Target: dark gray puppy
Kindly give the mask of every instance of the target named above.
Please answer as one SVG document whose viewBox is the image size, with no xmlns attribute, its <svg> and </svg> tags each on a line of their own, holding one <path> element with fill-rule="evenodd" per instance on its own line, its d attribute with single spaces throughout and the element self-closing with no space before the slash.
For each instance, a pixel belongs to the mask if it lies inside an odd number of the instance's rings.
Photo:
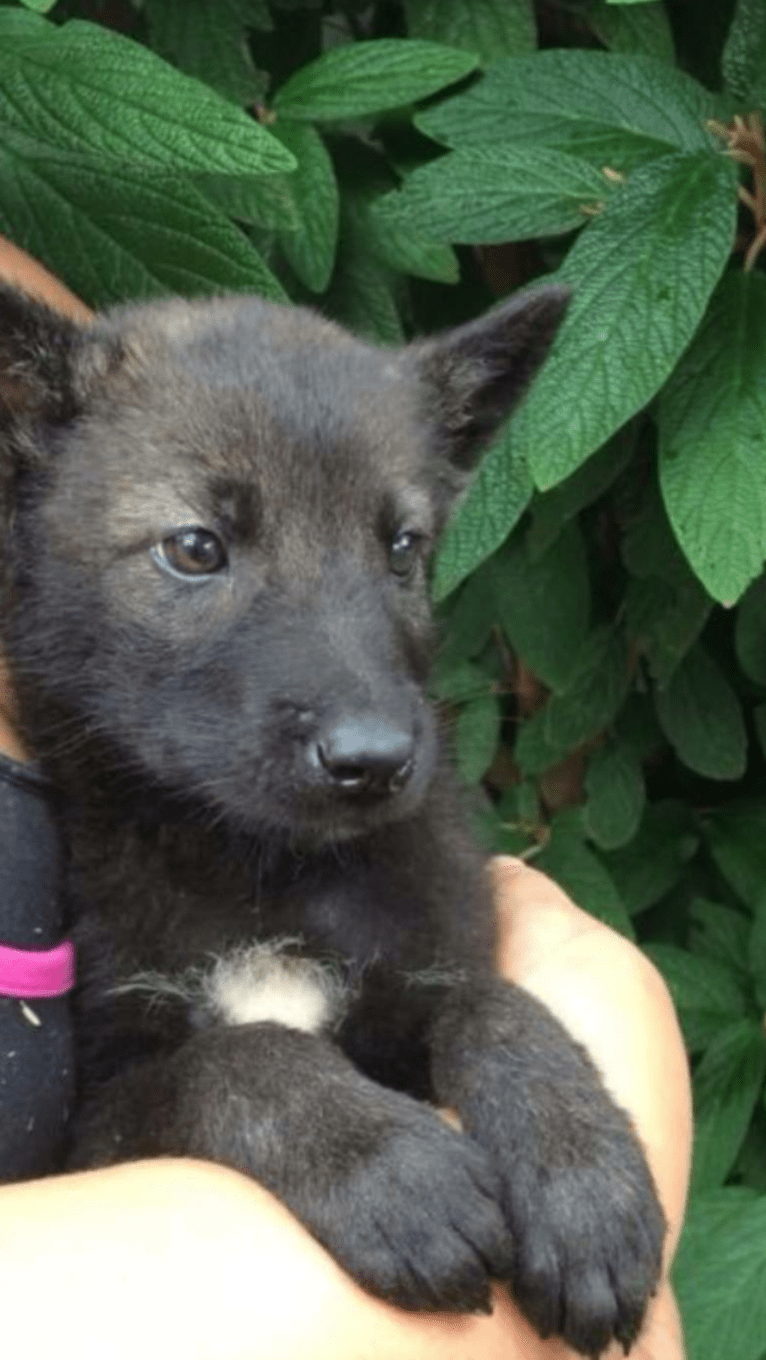
<svg viewBox="0 0 766 1360">
<path fill-rule="evenodd" d="M 62 793 L 62 815 L 71 850 L 66 894 L 83 970 L 77 1014 L 81 1093 L 68 1164 L 79 1168 L 161 1153 L 202 1156 L 248 1172 L 277 1194 L 360 1283 L 406 1309 L 486 1309 L 490 1278 L 504 1279 L 535 1326 L 594 1357 L 614 1336 L 629 1348 L 658 1279 L 664 1224 L 643 1152 L 624 1113 L 612 1103 L 586 1054 L 537 1000 L 493 975 L 494 919 L 481 858 L 466 832 L 424 691 L 432 647 L 426 558 L 479 453 L 544 360 L 567 305 L 565 290 L 545 286 L 452 333 L 398 350 L 378 350 L 313 314 L 247 297 L 126 307 L 82 329 L 7 290 L 0 293 L 0 490 L 5 507 L 3 634 L 20 694 L 25 731 Z M 427 1101 L 457 1109 L 466 1134 L 447 1128 Z"/>
</svg>

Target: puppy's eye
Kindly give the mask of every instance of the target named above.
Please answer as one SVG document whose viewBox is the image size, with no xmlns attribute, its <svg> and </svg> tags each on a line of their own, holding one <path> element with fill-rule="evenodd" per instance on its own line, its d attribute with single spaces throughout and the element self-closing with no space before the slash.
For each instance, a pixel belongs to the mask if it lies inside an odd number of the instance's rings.
<svg viewBox="0 0 766 1360">
<path fill-rule="evenodd" d="M 402 579 L 408 578 L 413 571 L 420 555 L 421 536 L 413 532 L 406 531 L 401 533 L 393 540 L 389 552 L 389 562 L 391 571 Z"/>
<path fill-rule="evenodd" d="M 152 549 L 152 555 L 159 565 L 173 574 L 185 577 L 205 577 L 222 570 L 227 564 L 227 553 L 219 537 L 209 530 L 197 526 L 182 529 L 164 539 Z"/>
</svg>

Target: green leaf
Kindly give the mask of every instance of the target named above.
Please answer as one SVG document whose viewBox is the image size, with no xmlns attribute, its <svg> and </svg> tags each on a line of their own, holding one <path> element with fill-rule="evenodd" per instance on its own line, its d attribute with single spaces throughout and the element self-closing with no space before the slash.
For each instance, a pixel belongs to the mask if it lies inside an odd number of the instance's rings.
<svg viewBox="0 0 766 1360">
<path fill-rule="evenodd" d="M 723 52 L 722 67 L 728 92 L 739 104 L 743 112 L 749 112 L 754 106 L 763 108 L 766 101 L 766 11 L 761 0 L 738 0 Z"/>
<path fill-rule="evenodd" d="M 252 0 L 146 0 L 145 9 L 153 47 L 159 54 L 172 60 L 186 73 L 210 85 L 226 98 L 238 104 L 246 104 L 262 97 L 265 92 L 266 80 L 255 70 L 245 39 L 245 29 L 252 21 Z"/>
<path fill-rule="evenodd" d="M 546 553 L 535 560 L 530 557 L 526 536 L 516 535 L 492 558 L 491 586 L 496 606 L 496 616 L 513 648 L 535 675 L 554 690 L 565 688 L 571 676 L 577 655 L 587 635 L 590 611 L 590 593 L 584 544 L 578 527 L 575 523 L 567 526 Z"/>
<path fill-rule="evenodd" d="M 515 748 L 515 758 L 521 770 L 529 775 L 542 773 L 570 752 L 608 727 L 617 713 L 627 693 L 630 681 L 627 655 L 620 637 L 603 625 L 592 632 L 578 650 L 565 688 L 551 696 L 544 708 L 521 726 Z"/>
<path fill-rule="evenodd" d="M 712 812 L 705 820 L 704 826 L 707 842 L 720 871 L 745 905 L 754 910 L 758 907 L 766 890 L 766 801 L 731 803 Z"/>
<path fill-rule="evenodd" d="M 382 199 L 370 200 L 367 218 L 368 242 L 370 251 L 388 267 L 398 272 L 442 283 L 457 283 L 460 276 L 460 268 L 457 256 L 450 246 L 441 242 L 429 240 L 420 235 L 405 224 L 400 224 L 377 213 L 377 205 Z"/>
<path fill-rule="evenodd" d="M 485 66 L 499 58 L 533 50 L 536 46 L 536 27 L 532 0 L 473 0 L 467 5 L 464 0 L 403 0 L 408 32 L 413 37 L 433 40 L 474 53 Z"/>
<path fill-rule="evenodd" d="M 699 839 L 692 814 L 685 805 L 670 800 L 646 806 L 637 832 L 632 841 L 617 850 L 603 854 L 603 859 L 616 883 L 629 912 L 634 915 L 657 903 L 679 880 L 687 864 L 697 850 Z"/>
<path fill-rule="evenodd" d="M 381 199 L 376 210 L 381 219 L 408 228 L 434 240 L 461 243 L 492 243 L 565 233 L 584 224 L 590 215 L 598 212 L 614 186 L 585 161 L 556 150 L 510 146 L 480 147 L 454 151 L 417 169 L 407 178 L 402 189 Z"/>
<path fill-rule="evenodd" d="M 103 27 L 74 19 L 61 27 L 20 11 L 0 9 L 0 123 L 50 146 L 115 160 L 121 165 L 153 165 L 171 169 L 248 175 L 287 171 L 294 167 L 293 159 L 280 143 L 254 120 L 205 85 L 173 69 L 146 48 Z"/>
<path fill-rule="evenodd" d="M 130 164 L 121 168 L 45 154 L 6 134 L 0 149 L 0 229 L 67 281 L 74 291 L 96 307 L 170 291 L 187 295 L 225 290 L 254 290 L 277 300 L 287 300 L 278 282 L 243 234 L 192 185 L 171 175 L 153 176 Z"/>
<path fill-rule="evenodd" d="M 624 428 L 561 483 L 535 498 L 531 507 L 531 523 L 527 538 L 529 553 L 533 559 L 547 551 L 566 523 L 607 490 L 626 467 L 635 448 L 635 427 L 633 423 Z"/>
<path fill-rule="evenodd" d="M 623 173 L 646 161 L 678 150 L 693 153 L 716 145 L 704 124 L 718 112 L 715 98 L 684 73 L 652 58 L 572 49 L 543 51 L 530 57 L 508 58 L 497 62 L 469 89 L 416 116 L 416 125 L 433 139 L 454 147 L 512 143 L 526 147 L 547 145 L 589 159 L 600 168 L 606 164 Z"/>
<path fill-rule="evenodd" d="M 726 1360 L 761 1360 L 766 1334 L 766 1196 L 757 1196 L 741 1187 L 730 1187 L 693 1198 L 673 1271 L 673 1279 L 682 1315 L 689 1360 L 721 1360 L 723 1342 Z"/>
<path fill-rule="evenodd" d="M 455 728 L 455 751 L 457 766 L 462 778 L 468 783 L 476 783 L 482 778 L 492 761 L 499 741 L 501 718 L 500 700 L 494 695 L 485 695 L 473 699 L 464 705 L 458 716 Z"/>
<path fill-rule="evenodd" d="M 682 762 L 691 769 L 709 779 L 734 780 L 743 777 L 747 761 L 747 734 L 739 699 L 716 663 L 700 644 L 696 644 L 678 667 L 664 690 L 658 690 L 655 696 L 657 713 L 662 729 Z"/>
<path fill-rule="evenodd" d="M 476 571 L 435 612 L 441 635 L 437 663 L 449 666 L 477 655 L 487 642 L 495 622 L 495 610 L 490 571 L 492 563 L 490 559 Z"/>
<path fill-rule="evenodd" d="M 331 49 L 290 77 L 273 98 L 273 106 L 280 114 L 292 119 L 330 121 L 355 119 L 411 103 L 461 79 L 476 68 L 476 56 L 434 43 L 415 39 L 389 38 L 358 42 Z"/>
<path fill-rule="evenodd" d="M 643 0 L 639 8 L 614 9 L 614 0 L 589 0 L 585 7 L 585 14 L 590 27 L 608 49 L 618 52 L 641 54 L 671 63 L 674 61 L 674 47 L 671 27 L 664 6 L 661 2 Z"/>
<path fill-rule="evenodd" d="M 754 917 L 748 940 L 748 962 L 754 984 L 757 1003 L 762 1010 L 766 1007 L 766 884 L 763 892 L 755 906 Z"/>
<path fill-rule="evenodd" d="M 659 405 L 660 473 L 663 496 L 672 525 L 691 566 L 713 597 L 725 604 L 733 603 L 762 569 L 766 548 L 766 491 L 760 474 L 766 455 L 766 338 L 762 322 L 766 299 L 766 278 L 758 273 L 735 271 L 724 278 L 714 294 L 705 321 L 662 395 Z"/>
<path fill-rule="evenodd" d="M 517 437 L 526 449 L 535 483 L 543 489 L 565 478 L 634 413 L 644 406 L 667 378 L 694 333 L 732 248 L 736 218 L 736 170 L 726 158 L 702 154 L 695 156 L 671 156 L 637 170 L 576 241 L 557 277 L 573 285 L 573 299 L 551 355 L 517 416 Z"/>
<path fill-rule="evenodd" d="M 645 787 L 641 766 L 628 746 L 615 742 L 609 742 L 597 750 L 591 758 L 585 778 L 586 803 L 582 814 L 585 833 L 602 849 L 613 849 L 630 841 L 638 829 L 645 802 Z"/>
<path fill-rule="evenodd" d="M 535 858 L 535 866 L 551 876 L 572 898 L 591 914 L 629 938 L 633 938 L 632 924 L 610 875 L 596 855 L 584 842 L 579 813 L 576 809 L 569 809 L 555 816 L 552 822 L 549 841 Z"/>
<path fill-rule="evenodd" d="M 299 231 L 280 232 L 280 245 L 289 263 L 303 283 L 314 292 L 323 292 L 329 283 L 335 260 L 339 223 L 339 191 L 331 159 L 320 134 L 311 124 L 279 119 L 273 126 L 273 132 L 296 160 L 298 168 L 290 183 L 293 199 L 300 221 Z"/>
<path fill-rule="evenodd" d="M 299 229 L 300 219 L 292 194 L 293 176 L 272 175 L 263 177 L 240 177 L 220 175 L 196 175 L 193 182 L 215 205 L 237 221 L 269 229 L 295 232 Z"/>
<path fill-rule="evenodd" d="M 695 1137 L 692 1176 L 692 1190 L 706 1190 L 722 1184 L 732 1167 L 744 1138 L 766 1075 L 766 1038 L 756 1020 L 745 1019 L 731 1023 L 714 1038 L 694 1074 Z"/>
<path fill-rule="evenodd" d="M 28 9 L 40 13 L 46 13 L 50 11 L 58 1 L 56 0 L 21 0 L 21 3 Z"/>
<path fill-rule="evenodd" d="M 740 602 L 737 611 L 735 629 L 735 644 L 738 661 L 746 675 L 757 684 L 766 686 L 766 574 L 762 574 L 749 588 Z"/>
<path fill-rule="evenodd" d="M 532 482 L 525 462 L 517 457 L 513 427 L 504 431 L 485 455 L 468 494 L 442 536 L 435 562 L 432 586 L 433 599 L 438 602 L 443 599 L 502 544 L 520 519 L 532 496 Z"/>
<path fill-rule="evenodd" d="M 712 1043 L 724 1027 L 744 1018 L 749 1010 L 747 994 L 737 975 L 722 962 L 692 954 L 674 945 L 657 943 L 644 946 L 644 951 L 661 973 L 668 987 L 678 1012 L 686 1043 L 694 1053 Z"/>
<path fill-rule="evenodd" d="M 693 952 L 702 954 L 727 964 L 744 978 L 748 972 L 748 939 L 751 927 L 751 923 L 742 911 L 702 898 L 694 898 L 689 907 L 689 915 L 691 923 L 690 942 Z"/>
</svg>

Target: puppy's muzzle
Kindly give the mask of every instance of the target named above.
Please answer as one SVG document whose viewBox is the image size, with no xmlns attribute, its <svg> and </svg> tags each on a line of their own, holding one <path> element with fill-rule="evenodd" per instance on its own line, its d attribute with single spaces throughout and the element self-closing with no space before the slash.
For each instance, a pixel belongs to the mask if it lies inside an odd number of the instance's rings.
<svg viewBox="0 0 766 1360">
<path fill-rule="evenodd" d="M 346 718 L 319 735 L 310 752 L 311 763 L 323 772 L 326 783 L 344 795 L 393 795 L 404 789 L 415 767 L 415 741 L 412 733 L 376 717 Z"/>
</svg>

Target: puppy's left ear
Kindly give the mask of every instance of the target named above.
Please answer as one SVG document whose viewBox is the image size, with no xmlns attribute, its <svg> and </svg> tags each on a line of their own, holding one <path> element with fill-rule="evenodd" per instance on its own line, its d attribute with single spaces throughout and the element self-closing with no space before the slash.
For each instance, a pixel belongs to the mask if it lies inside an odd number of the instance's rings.
<svg viewBox="0 0 766 1360">
<path fill-rule="evenodd" d="M 418 370 L 424 394 L 426 415 L 438 434 L 441 450 L 456 471 L 468 474 L 504 419 L 513 411 L 547 357 L 566 312 L 571 296 L 569 289 L 556 283 L 522 292 L 483 317 L 428 340 L 414 343 L 409 350 Z"/>
<path fill-rule="evenodd" d="M 64 419 L 76 404 L 73 373 L 74 357 L 80 346 L 80 338 L 85 328 L 9 286 L 0 286 L 0 429 L 29 422 Z"/>
</svg>

